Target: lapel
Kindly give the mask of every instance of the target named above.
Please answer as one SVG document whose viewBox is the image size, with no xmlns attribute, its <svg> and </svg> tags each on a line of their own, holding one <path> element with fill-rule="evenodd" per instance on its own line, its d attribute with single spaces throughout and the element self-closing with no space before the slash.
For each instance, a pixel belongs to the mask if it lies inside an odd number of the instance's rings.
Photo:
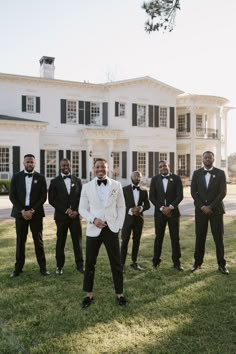
<svg viewBox="0 0 236 354">
<path fill-rule="evenodd" d="M 133 192 L 132 185 L 130 185 L 128 191 L 129 195 L 128 196 L 132 204 L 136 204 L 135 203 Z M 139 197 L 140 199 L 140 196 Z"/>
<path fill-rule="evenodd" d="M 26 195 L 26 187 L 25 178 L 24 171 L 22 171 L 20 177 L 20 182 L 19 180 L 20 186 L 20 188 L 23 192 L 25 197 Z M 32 188 L 31 189 L 32 191 Z"/>
<path fill-rule="evenodd" d="M 163 194 L 165 194 L 164 188 L 162 180 L 162 176 L 160 175 L 158 175 L 157 178 L 158 184 L 160 187 Z M 168 184 L 167 187 L 168 189 Z"/>
<path fill-rule="evenodd" d="M 69 195 L 67 189 L 63 178 L 62 175 L 60 175 L 58 181 L 59 185 L 59 189 L 61 186 L 61 188 L 64 192 L 65 194 L 66 192 L 67 197 Z"/>
<path fill-rule="evenodd" d="M 92 199 L 94 199 L 95 197 L 96 204 L 101 204 L 98 194 L 96 186 L 96 180 L 95 178 L 89 183 L 88 188 L 89 186 L 89 190 L 91 194 Z M 91 186 L 91 190 L 90 188 Z"/>
<path fill-rule="evenodd" d="M 211 174 L 208 186 L 208 190 L 214 181 L 215 177 L 214 178 L 213 175 L 215 176 L 215 172 L 214 167 L 212 171 L 213 174 Z"/>
</svg>

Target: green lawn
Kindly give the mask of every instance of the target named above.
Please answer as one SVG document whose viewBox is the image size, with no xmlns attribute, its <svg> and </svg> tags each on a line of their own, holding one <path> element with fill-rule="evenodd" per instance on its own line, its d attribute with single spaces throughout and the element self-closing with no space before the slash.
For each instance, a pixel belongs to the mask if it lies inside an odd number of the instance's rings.
<svg viewBox="0 0 236 354">
<path fill-rule="evenodd" d="M 190 274 L 190 268 L 193 262 L 194 240 L 194 219 L 185 217 L 181 218 L 181 232 L 182 262 L 185 268 L 184 273 L 177 273 L 172 269 L 169 234 L 166 233 L 161 266 L 157 271 L 152 270 L 152 259 L 154 235 L 153 218 L 148 216 L 145 220 L 145 228 L 142 238 L 139 261 L 143 268 L 142 272 L 136 273 L 130 266 L 130 253 L 127 258 L 126 272 L 124 277 L 125 293 L 129 301 L 129 306 L 121 309 L 116 305 L 110 269 L 105 249 L 102 247 L 98 260 L 94 291 L 95 303 L 85 310 L 80 310 L 80 302 L 84 295 L 82 291 L 82 275 L 74 270 L 74 263 L 70 236 L 67 243 L 65 271 L 63 276 L 55 276 L 55 226 L 52 218 L 46 217 L 44 225 L 44 236 L 48 267 L 51 272 L 50 277 L 41 277 L 35 258 L 32 240 L 30 235 L 27 245 L 26 263 L 23 274 L 19 277 L 10 280 L 9 274 L 13 269 L 15 254 L 15 230 L 13 221 L 0 222 L 0 328 L 0 353 L 125 353 L 176 353 L 180 354 L 189 353 L 236 353 L 236 219 L 225 217 L 225 252 L 230 275 L 226 277 L 217 271 L 214 244 L 210 233 L 207 238 L 205 262 L 203 269 L 195 274 Z"/>
</svg>

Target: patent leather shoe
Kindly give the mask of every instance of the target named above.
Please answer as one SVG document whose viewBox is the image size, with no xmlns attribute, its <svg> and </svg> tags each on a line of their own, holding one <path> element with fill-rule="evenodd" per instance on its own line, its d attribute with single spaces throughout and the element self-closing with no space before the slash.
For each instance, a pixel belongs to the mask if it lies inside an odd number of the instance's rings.
<svg viewBox="0 0 236 354">
<path fill-rule="evenodd" d="M 81 307 L 81 309 L 87 308 L 88 307 L 94 302 L 94 298 L 92 297 L 86 296 L 83 300 L 80 307 Z"/>
<path fill-rule="evenodd" d="M 57 267 L 56 272 L 57 275 L 63 275 L 63 268 Z"/>
<path fill-rule="evenodd" d="M 50 272 L 46 270 L 40 270 L 41 275 L 44 276 L 49 276 L 50 274 Z"/>
<path fill-rule="evenodd" d="M 123 296 L 119 296 L 121 297 L 116 297 L 116 301 L 119 306 L 126 306 L 127 305 L 127 301 L 125 297 Z"/>
<path fill-rule="evenodd" d="M 201 266 L 194 264 L 191 269 L 192 274 L 193 273 L 202 268 L 201 267 Z"/>
<path fill-rule="evenodd" d="M 221 273 L 225 275 L 229 275 L 229 272 L 227 268 L 225 267 L 227 266 L 219 266 L 218 269 Z"/>
<path fill-rule="evenodd" d="M 133 269 L 137 271 L 141 271 L 142 269 L 140 265 L 137 263 L 135 262 L 130 265 Z"/>
<path fill-rule="evenodd" d="M 76 267 L 77 271 L 81 273 L 82 275 L 85 271 L 85 270 L 83 266 L 80 266 Z"/>
<path fill-rule="evenodd" d="M 174 269 L 179 272 L 185 271 L 184 270 L 183 265 L 182 267 L 180 263 L 179 265 L 174 265 Z"/>
<path fill-rule="evenodd" d="M 10 272 L 10 278 L 13 278 L 19 276 L 21 272 L 19 272 L 15 270 L 15 272 L 14 270 L 11 274 Z"/>
</svg>

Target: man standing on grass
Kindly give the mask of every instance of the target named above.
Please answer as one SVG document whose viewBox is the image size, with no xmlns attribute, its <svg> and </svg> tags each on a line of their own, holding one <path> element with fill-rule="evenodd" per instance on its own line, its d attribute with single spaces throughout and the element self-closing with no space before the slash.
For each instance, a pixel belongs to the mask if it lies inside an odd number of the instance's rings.
<svg viewBox="0 0 236 354">
<path fill-rule="evenodd" d="M 205 250 L 205 245 L 209 221 L 216 248 L 216 254 L 218 266 L 218 270 L 225 275 L 229 274 L 224 257 L 224 251 L 223 236 L 224 232 L 223 215 L 225 213 L 223 200 L 226 195 L 226 179 L 224 171 L 221 170 L 213 166 L 214 160 L 214 153 L 210 151 L 203 152 L 203 163 L 204 167 L 194 171 L 191 184 L 191 194 L 194 200 L 195 208 L 195 227 L 196 237 L 194 257 L 195 260 L 191 271 L 194 272 L 201 268 L 203 262 Z"/>
<path fill-rule="evenodd" d="M 179 240 L 180 218 L 180 214 L 178 206 L 183 198 L 183 187 L 182 182 L 179 176 L 170 172 L 169 167 L 166 161 L 162 160 L 159 163 L 159 168 L 160 174 L 152 178 L 150 187 L 149 198 L 155 207 L 154 220 L 155 218 L 155 231 L 156 235 L 154 245 L 153 268 L 156 269 L 160 266 L 162 247 L 166 226 L 168 224 L 171 242 L 173 266 L 175 270 L 180 271 L 184 270 L 180 262 L 181 253 Z"/>
<path fill-rule="evenodd" d="M 123 190 L 126 206 L 126 214 L 124 224 L 122 230 L 121 257 L 121 263 L 124 271 L 125 262 L 127 254 L 129 240 L 132 232 L 133 233 L 132 258 L 132 262 L 131 267 L 137 271 L 141 271 L 141 266 L 137 262 L 139 248 L 144 222 L 143 212 L 151 207 L 149 202 L 147 190 L 140 188 L 140 183 L 142 176 L 141 172 L 137 171 L 133 171 L 131 177 L 132 184 L 124 187 Z"/>
<path fill-rule="evenodd" d="M 108 162 L 104 159 L 100 158 L 95 160 L 94 168 L 95 178 L 83 186 L 80 200 L 79 211 L 82 217 L 86 219 L 87 223 L 86 238 L 86 258 L 84 280 L 83 289 L 86 293 L 86 297 L 82 300 L 81 308 L 85 308 L 91 305 L 93 301 L 93 288 L 96 262 L 100 247 L 104 243 L 110 262 L 116 294 L 116 301 L 118 305 L 125 306 L 127 302 L 123 294 L 123 277 L 122 268 L 120 260 L 120 251 L 118 234 L 123 225 L 125 213 L 125 203 L 122 188 L 120 182 L 114 180 L 107 177 L 108 169 Z"/>
<path fill-rule="evenodd" d="M 49 198 L 49 202 L 55 209 L 54 218 L 56 223 L 57 229 L 56 258 L 57 265 L 56 274 L 61 275 L 63 274 L 63 269 L 65 261 L 65 247 L 68 230 L 70 230 L 74 253 L 76 268 L 80 273 L 84 273 L 82 247 L 82 232 L 80 216 L 78 210 L 79 203 L 82 186 L 81 180 L 74 175 L 71 175 L 71 168 L 70 161 L 64 157 L 60 162 L 61 173 L 56 178 L 51 181 L 48 194 Z"/>
<path fill-rule="evenodd" d="M 35 171 L 35 156 L 31 154 L 25 154 L 23 163 L 25 169 L 13 175 L 10 186 L 10 199 L 13 205 L 11 216 L 15 218 L 16 230 L 16 257 L 15 270 L 10 275 L 11 278 L 18 276 L 22 273 L 25 262 L 25 247 L 29 226 L 32 233 L 35 247 L 36 258 L 40 268 L 40 273 L 45 276 L 50 275 L 46 268 L 46 262 L 42 235 L 43 225 L 43 218 L 45 215 L 43 205 L 47 198 L 47 189 L 45 177 Z"/>
</svg>

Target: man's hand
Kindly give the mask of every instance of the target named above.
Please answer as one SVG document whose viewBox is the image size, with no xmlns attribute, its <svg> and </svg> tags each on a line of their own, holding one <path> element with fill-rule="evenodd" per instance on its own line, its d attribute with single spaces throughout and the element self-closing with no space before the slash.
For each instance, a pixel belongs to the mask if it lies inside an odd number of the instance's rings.
<svg viewBox="0 0 236 354">
<path fill-rule="evenodd" d="M 34 213 L 34 211 L 32 210 L 26 210 L 28 211 L 22 210 L 21 213 L 22 217 L 26 220 L 31 220 Z"/>
<path fill-rule="evenodd" d="M 131 208 L 131 210 L 132 214 L 136 216 L 140 215 L 140 208 L 136 206 L 136 207 Z"/>
<path fill-rule="evenodd" d="M 202 205 L 201 210 L 204 214 L 208 215 L 212 214 L 212 208 L 211 210 L 210 206 L 203 206 Z"/>
<path fill-rule="evenodd" d="M 163 206 L 162 212 L 166 217 L 170 217 L 171 215 L 171 211 L 172 211 L 169 207 L 165 206 L 164 208 Z"/>
<path fill-rule="evenodd" d="M 105 222 L 102 220 L 98 218 L 95 218 L 93 222 L 94 225 L 99 228 L 102 229 L 107 226 L 106 222 Z"/>
</svg>

